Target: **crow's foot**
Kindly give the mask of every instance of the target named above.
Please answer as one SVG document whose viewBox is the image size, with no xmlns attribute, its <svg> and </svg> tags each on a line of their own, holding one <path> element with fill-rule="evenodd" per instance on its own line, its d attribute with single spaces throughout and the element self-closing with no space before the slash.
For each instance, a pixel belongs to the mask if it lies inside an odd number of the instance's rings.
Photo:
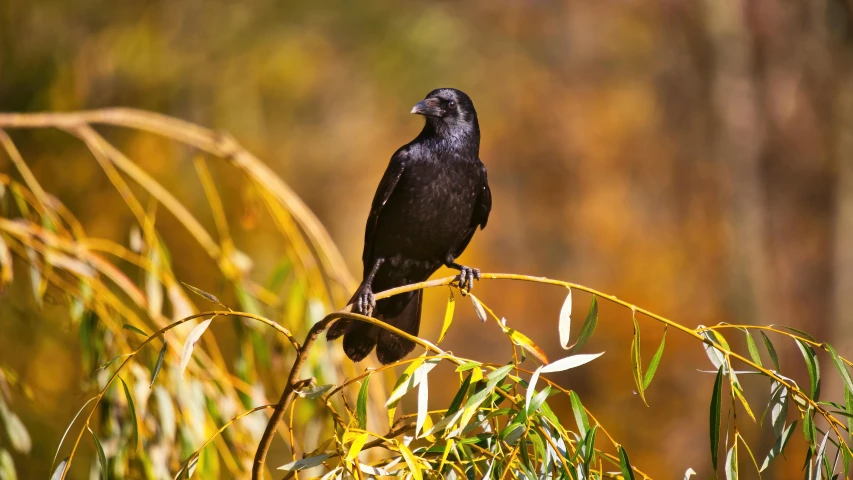
<svg viewBox="0 0 853 480">
<path fill-rule="evenodd" d="M 460 270 L 458 277 L 460 289 L 465 293 L 470 292 L 474 285 L 474 280 L 480 280 L 481 274 L 479 269 L 470 267 L 462 266 Z"/>
<path fill-rule="evenodd" d="M 367 316 L 371 316 L 376 305 L 375 295 L 370 287 L 365 287 L 357 295 L 353 303 L 353 309 L 355 313 L 361 314 Z"/>
</svg>

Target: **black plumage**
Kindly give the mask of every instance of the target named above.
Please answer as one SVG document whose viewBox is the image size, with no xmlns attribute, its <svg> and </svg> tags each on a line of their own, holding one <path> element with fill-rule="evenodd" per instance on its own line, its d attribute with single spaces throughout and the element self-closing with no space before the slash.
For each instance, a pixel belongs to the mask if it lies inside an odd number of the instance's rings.
<svg viewBox="0 0 853 480">
<path fill-rule="evenodd" d="M 486 227 L 491 207 L 491 196 L 485 167 L 478 157 L 480 136 L 477 114 L 469 97 L 458 89 L 443 88 L 432 91 L 411 112 L 425 116 L 425 126 L 416 138 L 395 152 L 378 186 L 367 221 L 363 255 L 363 281 L 351 300 L 354 311 L 377 318 L 410 334 L 417 335 L 421 316 L 422 290 L 375 301 L 372 293 L 426 280 L 442 265 L 460 270 L 459 280 L 462 287 L 469 289 L 480 275 L 479 270 L 459 265 L 455 260 L 464 251 L 477 229 Z M 329 340 L 344 336 L 344 352 L 354 361 L 361 361 L 376 347 L 378 360 L 384 364 L 400 360 L 414 349 L 414 343 L 384 329 L 359 321 L 340 320 L 326 333 Z"/>
</svg>

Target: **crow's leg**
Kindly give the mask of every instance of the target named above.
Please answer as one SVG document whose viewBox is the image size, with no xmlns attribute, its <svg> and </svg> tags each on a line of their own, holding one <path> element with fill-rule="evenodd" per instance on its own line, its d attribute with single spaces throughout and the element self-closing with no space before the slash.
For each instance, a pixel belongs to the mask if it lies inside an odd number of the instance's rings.
<svg viewBox="0 0 853 480">
<path fill-rule="evenodd" d="M 353 310 L 357 313 L 368 316 L 371 316 L 376 304 L 375 296 L 372 290 L 372 282 L 379 268 L 384 262 L 385 258 L 377 258 L 371 271 L 362 284 L 361 288 L 355 297 L 353 304 Z"/>
<path fill-rule="evenodd" d="M 479 269 L 460 265 L 451 259 L 449 259 L 444 263 L 447 267 L 460 270 L 460 273 L 458 277 L 460 287 L 463 292 L 468 292 L 473 288 L 475 279 L 480 281 L 481 274 Z"/>
</svg>

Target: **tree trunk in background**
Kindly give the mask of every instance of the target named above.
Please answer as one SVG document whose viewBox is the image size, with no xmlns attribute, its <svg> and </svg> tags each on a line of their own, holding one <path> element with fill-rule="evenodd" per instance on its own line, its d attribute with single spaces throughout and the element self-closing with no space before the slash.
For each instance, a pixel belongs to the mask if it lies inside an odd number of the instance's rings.
<svg viewBox="0 0 853 480">
<path fill-rule="evenodd" d="M 745 8 L 740 2 L 722 2 L 715 0 L 706 0 L 706 6 L 709 35 L 714 54 L 713 90 L 716 119 L 716 147 L 714 156 L 722 167 L 725 189 L 721 197 L 730 218 L 728 229 L 731 288 L 731 310 L 738 321 L 754 324 L 773 323 L 767 272 L 768 259 L 764 232 L 766 223 L 764 194 L 760 174 L 760 165 L 766 130 L 757 92 L 753 40 L 746 23 Z"/>
<path fill-rule="evenodd" d="M 831 338 L 826 339 L 835 345 L 840 355 L 850 358 L 853 353 L 853 79 L 846 64 L 845 73 L 839 82 L 835 103 L 835 157 L 837 169 L 836 186 L 836 206 L 834 228 L 834 282 L 833 319 L 831 327 Z M 831 391 L 837 395 L 844 391 L 837 380 Z"/>
</svg>

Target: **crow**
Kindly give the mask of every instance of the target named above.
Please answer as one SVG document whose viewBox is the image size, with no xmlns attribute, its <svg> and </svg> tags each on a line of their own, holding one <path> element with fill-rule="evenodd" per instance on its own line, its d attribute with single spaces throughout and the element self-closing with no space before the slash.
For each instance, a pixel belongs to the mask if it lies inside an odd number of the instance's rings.
<svg viewBox="0 0 853 480">
<path fill-rule="evenodd" d="M 350 301 L 355 312 L 374 317 L 414 336 L 418 335 L 423 293 L 419 290 L 376 301 L 373 292 L 424 281 L 443 265 L 460 271 L 458 278 L 462 290 L 470 290 L 480 277 L 480 270 L 455 263 L 478 229 L 486 226 L 492 203 L 485 165 L 479 159 L 480 131 L 476 112 L 470 97 L 458 89 L 442 88 L 432 91 L 410 111 L 425 117 L 425 126 L 417 138 L 395 151 L 377 189 L 367 220 L 363 253 L 363 280 Z M 377 357 L 382 364 L 399 361 L 414 349 L 415 343 L 389 331 L 365 322 L 341 319 L 330 328 L 326 336 L 329 341 L 344 335 L 343 349 L 352 361 L 361 361 L 376 347 Z"/>
</svg>

